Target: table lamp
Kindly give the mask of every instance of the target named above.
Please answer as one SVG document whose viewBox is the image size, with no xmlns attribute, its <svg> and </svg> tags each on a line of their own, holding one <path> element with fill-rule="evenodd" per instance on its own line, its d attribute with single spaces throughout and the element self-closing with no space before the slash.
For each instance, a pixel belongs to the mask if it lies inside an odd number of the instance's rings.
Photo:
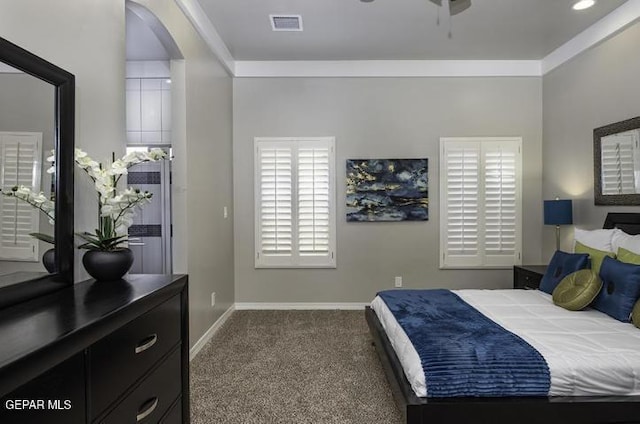
<svg viewBox="0 0 640 424">
<path fill-rule="evenodd" d="M 544 225 L 556 225 L 556 250 L 560 250 L 560 225 L 569 225 L 573 224 L 572 207 L 572 200 L 562 200 L 557 198 L 554 200 L 544 200 Z"/>
</svg>

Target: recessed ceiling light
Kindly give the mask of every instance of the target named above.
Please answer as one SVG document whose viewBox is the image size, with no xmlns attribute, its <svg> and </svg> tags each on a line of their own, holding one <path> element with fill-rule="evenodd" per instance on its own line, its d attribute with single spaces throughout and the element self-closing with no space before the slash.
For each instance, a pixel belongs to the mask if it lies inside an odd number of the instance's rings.
<svg viewBox="0 0 640 424">
<path fill-rule="evenodd" d="M 595 4 L 595 0 L 579 0 L 573 5 L 573 9 L 576 10 L 583 10 L 591 7 Z"/>
</svg>

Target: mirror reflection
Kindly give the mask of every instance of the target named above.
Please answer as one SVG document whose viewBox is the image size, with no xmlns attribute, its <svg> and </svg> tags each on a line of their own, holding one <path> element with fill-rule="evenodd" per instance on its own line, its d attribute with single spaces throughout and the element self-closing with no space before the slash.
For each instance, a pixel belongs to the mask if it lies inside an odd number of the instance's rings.
<svg viewBox="0 0 640 424">
<path fill-rule="evenodd" d="M 599 205 L 640 205 L 640 117 L 637 117 L 606 125 L 593 130 L 594 140 L 593 150 L 594 154 L 594 204 Z"/>
<path fill-rule="evenodd" d="M 0 189 L 4 192 L 0 197 L 0 276 L 7 281 L 19 281 L 28 275 L 32 278 L 55 271 L 55 265 L 51 261 L 48 272 L 43 263 L 43 257 L 54 246 L 40 239 L 54 238 L 53 212 L 46 213 L 55 199 L 54 182 L 55 174 L 51 172 L 55 134 L 55 86 L 0 63 Z M 52 251 L 49 260 L 54 260 Z"/>
<path fill-rule="evenodd" d="M 640 133 L 640 129 L 632 130 L 606 136 L 601 138 L 601 171 L 602 195 L 636 194 L 640 192 L 640 150 L 639 145 Z"/>
</svg>

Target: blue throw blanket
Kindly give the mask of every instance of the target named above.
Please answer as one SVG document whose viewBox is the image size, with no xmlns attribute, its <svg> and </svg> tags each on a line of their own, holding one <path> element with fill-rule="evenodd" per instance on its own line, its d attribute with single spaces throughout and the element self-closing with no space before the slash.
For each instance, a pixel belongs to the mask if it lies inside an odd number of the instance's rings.
<svg viewBox="0 0 640 424">
<path fill-rule="evenodd" d="M 407 335 L 418 353 L 426 379 L 428 397 L 438 398 L 447 397 L 465 397 L 548 396 L 550 377 L 548 366 L 541 354 L 525 341 L 497 324 L 450 291 L 449 290 L 391 290 L 378 293 Z"/>
</svg>

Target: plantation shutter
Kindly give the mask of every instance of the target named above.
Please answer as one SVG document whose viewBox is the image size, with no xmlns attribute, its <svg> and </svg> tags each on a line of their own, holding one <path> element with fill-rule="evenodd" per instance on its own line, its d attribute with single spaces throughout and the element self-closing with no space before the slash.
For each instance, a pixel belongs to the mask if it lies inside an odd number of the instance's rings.
<svg viewBox="0 0 640 424">
<path fill-rule="evenodd" d="M 601 144 L 601 158 L 602 192 L 604 195 L 627 194 L 632 194 L 636 193 L 635 187 L 634 160 L 634 153 L 638 148 L 638 131 L 631 131 L 624 133 L 612 135 L 603 138 Z"/>
<path fill-rule="evenodd" d="M 9 190 L 13 187 L 23 185 L 36 192 L 40 191 L 41 143 L 42 137 L 41 133 L 0 133 L 0 187 L 4 190 Z M 5 260 L 28 261 L 39 261 L 38 240 L 28 235 L 39 230 L 39 211 L 24 201 L 2 195 L 0 199 L 0 259 Z"/>
<path fill-rule="evenodd" d="M 521 208 L 520 191 L 520 139 L 454 138 L 456 139 L 441 139 L 441 230 L 440 239 L 441 257 L 440 264 L 442 268 L 487 267 L 504 267 L 519 263 L 520 259 Z"/>
<path fill-rule="evenodd" d="M 444 161 L 441 161 L 445 168 L 446 181 L 445 186 L 443 204 L 446 214 L 441 217 L 445 222 L 444 241 L 445 262 L 450 265 L 480 265 L 479 246 L 479 224 L 480 154 L 480 143 L 447 143 L 444 147 Z"/>
<path fill-rule="evenodd" d="M 263 257 L 271 257 L 274 261 L 286 263 L 293 251 L 293 213 L 292 209 L 293 187 L 293 145 L 289 143 L 276 144 L 266 143 L 258 147 L 260 190 L 259 204 L 260 252 Z M 277 261 L 278 257 L 283 260 Z"/>
<path fill-rule="evenodd" d="M 257 138 L 255 142 L 256 146 L 256 267 L 328 267 L 335 266 L 335 211 L 334 142 L 332 138 L 290 139 Z"/>
<path fill-rule="evenodd" d="M 516 263 L 516 256 L 519 252 L 520 204 L 519 186 L 518 182 L 519 144 L 512 142 L 485 142 L 482 146 L 484 177 L 484 245 L 485 265 L 496 266 L 510 266 Z"/>
</svg>

